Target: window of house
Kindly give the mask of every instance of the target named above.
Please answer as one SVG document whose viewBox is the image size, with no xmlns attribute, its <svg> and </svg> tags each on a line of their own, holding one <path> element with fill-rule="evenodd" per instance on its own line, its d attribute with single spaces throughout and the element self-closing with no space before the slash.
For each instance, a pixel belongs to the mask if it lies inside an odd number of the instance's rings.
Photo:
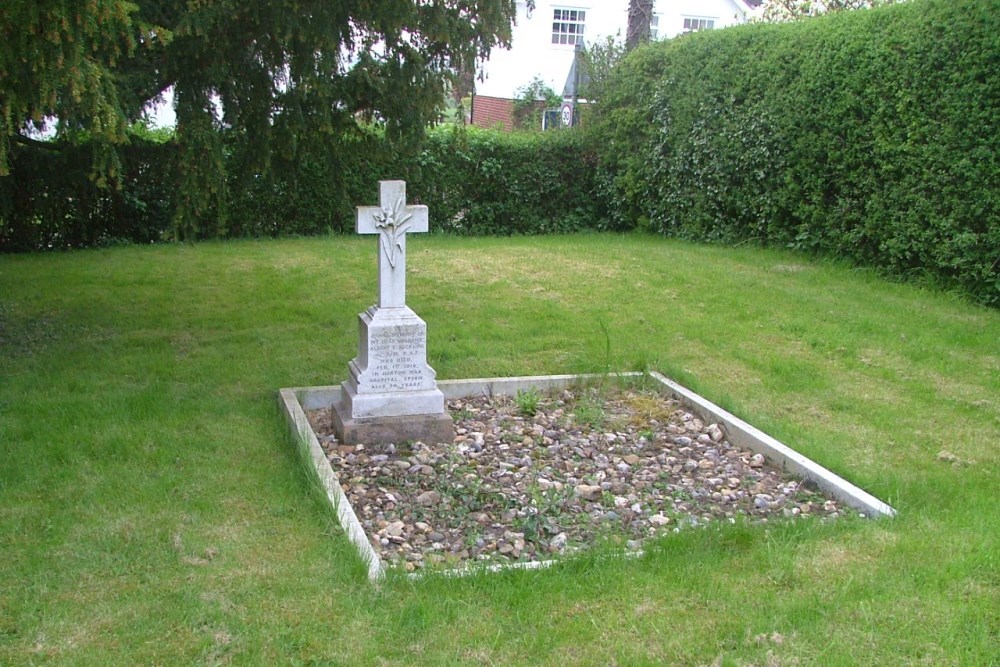
<svg viewBox="0 0 1000 667">
<path fill-rule="evenodd" d="M 683 32 L 692 32 L 701 30 L 714 29 L 714 19 L 708 18 L 688 17 L 684 17 L 683 22 Z"/>
<path fill-rule="evenodd" d="M 659 39 L 659 25 L 660 15 L 654 14 L 650 20 L 650 41 Z"/>
<path fill-rule="evenodd" d="M 553 9 L 552 39 L 551 44 L 571 45 L 582 44 L 584 31 L 585 17 L 586 12 L 582 10 L 570 9 Z"/>
</svg>

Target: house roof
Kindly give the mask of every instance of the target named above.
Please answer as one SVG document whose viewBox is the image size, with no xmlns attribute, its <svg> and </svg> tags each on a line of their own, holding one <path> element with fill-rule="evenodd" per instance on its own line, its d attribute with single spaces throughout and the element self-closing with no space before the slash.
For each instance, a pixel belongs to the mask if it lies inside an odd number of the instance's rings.
<svg viewBox="0 0 1000 667">
<path fill-rule="evenodd" d="M 562 93 L 563 98 L 574 98 L 583 90 L 585 90 L 590 82 L 589 68 L 583 65 L 582 61 L 583 53 L 582 47 L 578 47 L 575 52 L 574 56 Z"/>
</svg>

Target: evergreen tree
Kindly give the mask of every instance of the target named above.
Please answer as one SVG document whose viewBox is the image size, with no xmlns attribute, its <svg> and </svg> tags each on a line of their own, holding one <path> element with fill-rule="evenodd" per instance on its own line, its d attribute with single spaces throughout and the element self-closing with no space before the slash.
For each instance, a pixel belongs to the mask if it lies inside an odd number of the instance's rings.
<svg viewBox="0 0 1000 667">
<path fill-rule="evenodd" d="M 31 130 L 44 129 L 47 118 L 56 117 L 66 125 L 87 130 L 94 138 L 117 144 L 125 139 L 126 119 L 121 107 L 114 68 L 136 53 L 138 35 L 145 31 L 147 41 L 157 39 L 157 31 L 144 26 L 135 15 L 135 6 L 124 0 L 90 0 L 86 3 L 69 0 L 5 0 L 0 6 L 0 81 L 0 177 L 9 173 L 11 140 L 28 142 Z"/>
<path fill-rule="evenodd" d="M 448 80 L 457 72 L 469 70 L 495 46 L 509 44 L 515 0 L 123 0 L 4 0 L 0 12 L 0 35 L 7 46 L 0 50 L 0 175 L 8 172 L 11 143 L 29 143 L 30 128 L 56 117 L 62 127 L 84 129 L 89 139 L 110 148 L 127 140 L 126 129 L 148 103 L 173 87 L 177 118 L 179 197 L 177 224 L 179 236 L 188 238 L 211 231 L 225 220 L 226 184 L 223 138 L 237 142 L 249 170 L 266 173 L 273 151 L 295 152 L 299 144 L 327 134 L 349 131 L 360 119 L 381 123 L 391 137 L 413 136 L 439 115 Z M 112 153 L 101 172 L 114 177 Z"/>
</svg>

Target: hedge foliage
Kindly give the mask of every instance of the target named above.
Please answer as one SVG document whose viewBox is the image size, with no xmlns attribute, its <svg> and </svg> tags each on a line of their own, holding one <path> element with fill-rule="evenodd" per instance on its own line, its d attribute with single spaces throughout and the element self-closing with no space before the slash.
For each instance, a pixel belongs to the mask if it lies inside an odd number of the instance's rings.
<svg viewBox="0 0 1000 667">
<path fill-rule="evenodd" d="M 490 234 L 497 235 L 571 232 L 599 226 L 606 213 L 595 192 L 596 154 L 588 145 L 585 137 L 573 131 L 508 134 L 491 131 L 470 131 L 448 131 L 431 134 L 417 160 L 417 169 L 411 172 L 412 191 L 436 214 L 441 229 L 460 234 Z"/>
<path fill-rule="evenodd" d="M 239 142 L 231 140 L 225 152 L 228 178 L 219 192 L 229 192 L 224 228 L 204 231 L 203 235 L 231 237 L 260 237 L 353 232 L 355 205 L 376 203 L 378 179 L 405 179 L 408 183 L 408 199 L 429 205 L 433 229 L 455 233 L 501 235 L 564 232 L 596 227 L 605 214 L 595 194 L 596 156 L 579 133 L 565 132 L 510 134 L 475 128 L 443 127 L 432 131 L 419 144 L 395 145 L 376 132 L 318 137 L 293 154 L 271 156 L 272 168 L 267 177 L 245 168 L 253 157 L 242 154 Z M 0 179 L 0 251 L 22 251 L 55 248 L 74 248 L 121 243 L 146 243 L 172 238 L 177 198 L 182 195 L 177 170 L 179 147 L 172 142 L 160 144 L 135 139 L 123 152 L 118 188 L 98 188 L 87 176 L 92 160 L 91 145 L 19 148 L 13 154 L 13 175 Z"/>
<path fill-rule="evenodd" d="M 621 64 L 596 124 L 606 150 L 601 156 L 599 182 L 618 227 L 648 224 L 664 233 L 690 239 L 731 243 L 750 241 L 838 256 L 898 275 L 921 275 L 968 292 L 982 302 L 1000 304 L 1000 15 L 998 0 L 918 0 L 887 8 L 843 13 L 784 25 L 755 25 L 690 35 L 637 50 Z"/>
<path fill-rule="evenodd" d="M 122 242 L 145 243 L 159 241 L 170 228 L 174 205 L 171 168 L 174 145 L 136 140 L 121 152 L 121 165 L 118 171 L 119 188 L 99 187 L 92 177 L 96 146 L 89 144 L 60 144 L 28 147 L 14 145 L 11 152 L 12 174 L 0 178 L 0 251 L 23 251 L 101 246 Z"/>
<path fill-rule="evenodd" d="M 376 203 L 377 180 L 406 179 L 408 200 L 429 206 L 432 230 L 471 235 L 535 234 L 574 231 L 596 226 L 604 213 L 594 193 L 596 156 L 578 133 L 566 132 L 504 134 L 498 131 L 450 126 L 437 128 L 416 145 L 393 145 L 376 133 L 347 137 L 312 146 L 293 161 L 278 165 L 275 171 L 283 176 L 241 186 L 230 213 L 231 234 L 253 236 L 326 232 L 353 233 L 355 205 Z"/>
<path fill-rule="evenodd" d="M 233 237 L 352 232 L 355 205 L 375 203 L 378 179 L 405 178 L 410 200 L 430 206 L 432 229 L 462 234 L 531 234 L 591 229 L 651 229 L 682 238 L 729 243 L 756 242 L 840 257 L 899 276 L 921 276 L 964 291 L 983 303 L 1000 304 L 1000 0 L 914 0 L 893 7 L 844 13 L 783 25 L 758 24 L 692 34 L 637 49 L 612 70 L 586 131 L 510 134 L 468 128 L 440 127 L 415 144 L 394 144 L 375 131 L 316 135 L 267 158 L 272 166 L 265 177 L 247 142 L 230 135 L 209 158 L 227 178 L 212 185 L 220 228 L 201 233 Z M 99 189 L 86 177 L 99 155 L 92 146 L 15 146 L 12 175 L 0 179 L 0 252 L 162 240 L 186 223 L 175 216 L 186 176 L 178 167 L 184 146 L 135 139 L 123 152 L 118 188 Z"/>
</svg>

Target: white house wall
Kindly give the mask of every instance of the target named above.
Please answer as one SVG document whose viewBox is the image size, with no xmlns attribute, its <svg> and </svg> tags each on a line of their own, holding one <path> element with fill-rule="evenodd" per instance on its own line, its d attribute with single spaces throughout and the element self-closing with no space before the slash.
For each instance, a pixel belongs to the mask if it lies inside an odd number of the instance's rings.
<svg viewBox="0 0 1000 667">
<path fill-rule="evenodd" d="M 627 29 L 628 0 L 568 0 L 564 2 L 537 0 L 535 8 L 529 16 L 525 2 L 517 2 L 517 22 L 513 30 L 511 50 L 496 49 L 480 71 L 484 80 L 476 82 L 476 94 L 485 96 L 512 99 L 517 96 L 517 91 L 538 77 L 559 94 L 563 89 L 573 60 L 574 44 L 552 44 L 552 29 L 554 9 L 585 10 L 584 41 L 587 46 L 602 41 L 609 36 L 616 36 L 623 40 Z M 672 37 L 684 32 L 684 17 L 713 19 L 715 29 L 746 22 L 748 6 L 739 0 L 657 0 L 654 6 L 659 39 Z"/>
<path fill-rule="evenodd" d="M 684 32 L 684 18 L 700 18 L 713 20 L 715 29 L 736 25 L 746 22 L 749 8 L 743 3 L 730 0 L 659 0 L 655 5 L 654 12 L 659 18 L 659 38 L 666 38 L 672 37 Z"/>
</svg>

